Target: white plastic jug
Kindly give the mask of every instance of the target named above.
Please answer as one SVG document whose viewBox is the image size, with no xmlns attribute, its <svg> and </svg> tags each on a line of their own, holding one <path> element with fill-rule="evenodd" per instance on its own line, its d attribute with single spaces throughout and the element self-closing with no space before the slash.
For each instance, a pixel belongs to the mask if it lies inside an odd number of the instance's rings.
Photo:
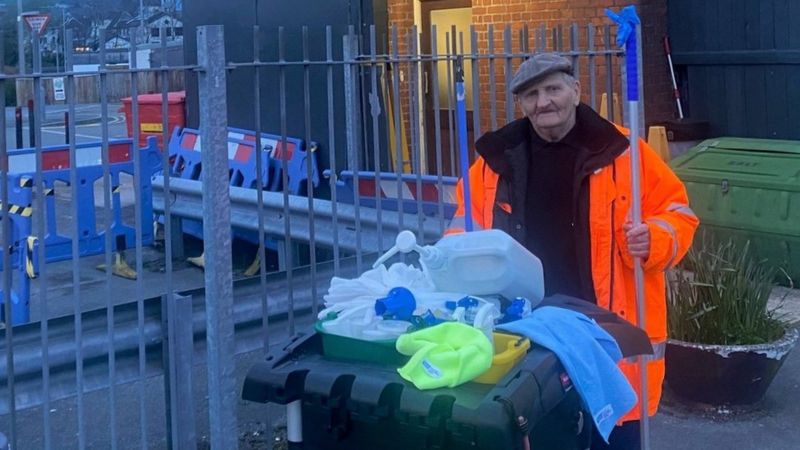
<svg viewBox="0 0 800 450">
<path fill-rule="evenodd" d="M 503 231 L 493 229 L 445 236 L 433 246 L 418 246 L 414 232 L 405 230 L 398 234 L 395 246 L 375 262 L 375 268 L 398 252 L 407 253 L 415 250 L 420 256 L 420 263 L 439 291 L 464 293 L 471 295 L 483 295 L 500 294 L 507 298 L 524 297 L 536 305 L 544 296 L 544 281 L 541 261 L 513 238 Z"/>
</svg>

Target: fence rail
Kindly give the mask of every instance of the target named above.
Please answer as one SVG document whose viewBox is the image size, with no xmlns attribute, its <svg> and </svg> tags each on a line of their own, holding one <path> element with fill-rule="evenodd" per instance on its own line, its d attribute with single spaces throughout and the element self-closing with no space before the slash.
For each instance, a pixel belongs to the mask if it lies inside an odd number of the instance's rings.
<svg viewBox="0 0 800 450">
<path fill-rule="evenodd" d="M 169 92 L 185 90 L 185 74 L 181 71 L 169 71 L 165 73 L 157 72 L 141 72 L 134 75 L 137 79 L 139 94 L 154 93 L 160 93 L 164 84 Z M 131 75 L 128 71 L 109 69 L 109 73 L 104 90 L 108 102 L 118 103 L 125 97 L 130 97 L 132 80 Z M 99 80 L 96 74 L 87 74 L 75 77 L 75 103 L 84 104 L 100 103 L 101 91 Z M 26 105 L 28 100 L 33 99 L 33 80 L 29 78 L 16 79 L 16 101 L 18 105 Z M 46 104 L 55 104 L 64 102 L 56 100 L 53 83 L 53 78 L 43 78 L 44 100 Z"/>
</svg>

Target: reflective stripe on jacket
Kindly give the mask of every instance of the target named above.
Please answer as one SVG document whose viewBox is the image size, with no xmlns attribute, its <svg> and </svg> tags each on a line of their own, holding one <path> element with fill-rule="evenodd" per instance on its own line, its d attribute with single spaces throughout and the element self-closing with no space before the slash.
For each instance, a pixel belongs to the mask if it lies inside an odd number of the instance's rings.
<svg viewBox="0 0 800 450">
<path fill-rule="evenodd" d="M 676 265 L 689 249 L 699 220 L 689 207 L 686 191 L 680 180 L 647 144 L 640 140 L 641 196 L 643 221 L 648 225 L 651 238 L 650 255 L 644 263 L 645 307 L 645 327 L 656 352 L 648 361 L 648 403 L 650 415 L 655 414 L 660 400 L 664 375 L 663 349 L 667 338 L 666 289 L 664 271 Z M 612 158 L 613 162 L 588 174 L 588 228 L 588 258 L 591 262 L 591 282 L 598 306 L 609 309 L 636 325 L 637 319 L 633 265 L 633 259 L 626 249 L 623 225 L 628 220 L 631 204 L 630 153 L 629 148 Z M 516 237 L 518 229 L 524 227 L 518 222 L 496 220 L 500 216 L 512 213 L 512 205 L 504 198 L 497 198 L 498 189 L 503 189 L 504 180 L 481 155 L 470 168 L 470 177 L 473 223 L 481 229 L 499 228 Z M 463 185 L 460 180 L 457 187 L 458 208 L 447 234 L 463 231 L 464 210 L 463 199 Z M 635 362 L 622 361 L 619 366 L 635 390 L 641 395 L 638 368 Z M 638 404 L 621 421 L 636 420 L 640 417 Z M 620 132 L 627 135 L 627 130 L 619 128 Z"/>
</svg>

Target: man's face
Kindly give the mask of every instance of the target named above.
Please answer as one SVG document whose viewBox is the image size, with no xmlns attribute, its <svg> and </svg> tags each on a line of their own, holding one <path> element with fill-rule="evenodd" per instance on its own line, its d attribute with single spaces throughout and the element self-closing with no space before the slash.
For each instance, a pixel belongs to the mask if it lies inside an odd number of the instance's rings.
<svg viewBox="0 0 800 450">
<path fill-rule="evenodd" d="M 569 80 L 565 73 L 553 73 L 522 91 L 516 96 L 524 114 L 529 118 L 535 129 L 540 135 L 553 133 L 565 128 L 568 132 L 574 124 L 576 108 L 580 101 L 580 82 Z"/>
</svg>

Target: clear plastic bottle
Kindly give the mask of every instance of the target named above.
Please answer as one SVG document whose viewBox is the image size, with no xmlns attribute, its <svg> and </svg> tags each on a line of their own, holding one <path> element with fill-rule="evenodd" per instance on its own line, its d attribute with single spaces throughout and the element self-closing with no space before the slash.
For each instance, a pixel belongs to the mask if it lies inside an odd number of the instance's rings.
<svg viewBox="0 0 800 450">
<path fill-rule="evenodd" d="M 508 234 L 500 230 L 487 230 L 449 235 L 444 237 L 432 246 L 418 246 L 414 232 L 406 230 L 398 234 L 395 246 L 374 263 L 376 267 L 398 252 L 407 253 L 415 250 L 420 256 L 420 262 L 439 291 L 463 293 L 473 295 L 487 295 L 498 294 L 508 298 L 525 297 L 535 304 L 544 297 L 544 281 L 541 261 Z"/>
</svg>

